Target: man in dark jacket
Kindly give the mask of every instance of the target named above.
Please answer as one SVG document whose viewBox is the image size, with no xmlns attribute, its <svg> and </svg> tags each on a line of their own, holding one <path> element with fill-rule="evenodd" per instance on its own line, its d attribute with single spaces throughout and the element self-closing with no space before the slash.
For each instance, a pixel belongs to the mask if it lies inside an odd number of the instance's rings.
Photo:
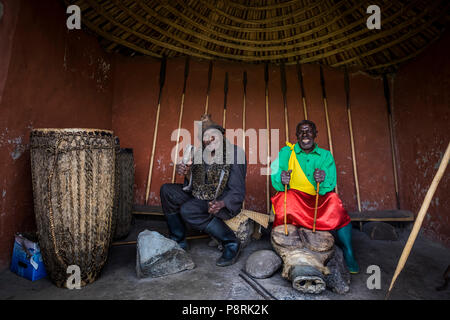
<svg viewBox="0 0 450 320">
<path fill-rule="evenodd" d="M 177 173 L 185 176 L 185 184 L 165 184 L 161 187 L 160 192 L 162 207 L 167 220 L 171 239 L 177 241 L 182 248 L 187 249 L 184 221 L 196 229 L 207 233 L 221 242 L 223 249 L 222 256 L 215 262 L 219 266 L 227 266 L 233 264 L 237 259 L 240 249 L 240 242 L 233 232 L 224 222 L 240 213 L 245 196 L 245 185 L 246 167 L 245 154 L 242 149 L 230 143 L 224 136 L 225 129 L 211 121 L 203 121 L 202 132 L 202 150 L 197 150 L 193 162 L 177 164 L 176 169 Z"/>
</svg>

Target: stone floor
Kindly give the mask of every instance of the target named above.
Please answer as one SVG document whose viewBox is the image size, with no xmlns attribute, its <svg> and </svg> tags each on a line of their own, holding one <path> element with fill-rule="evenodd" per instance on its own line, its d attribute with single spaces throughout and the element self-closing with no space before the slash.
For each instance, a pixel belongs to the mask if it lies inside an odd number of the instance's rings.
<svg viewBox="0 0 450 320">
<path fill-rule="evenodd" d="M 262 239 L 252 241 L 243 251 L 237 263 L 229 267 L 221 268 L 215 266 L 215 261 L 221 253 L 216 248 L 208 246 L 209 239 L 199 239 L 190 241 L 190 253 L 196 265 L 195 269 L 164 277 L 152 279 L 137 279 L 135 270 L 136 250 L 134 245 L 116 246 L 112 247 L 108 261 L 99 279 L 95 282 L 78 290 L 59 289 L 46 278 L 33 282 L 18 276 L 8 270 L 0 271 L 0 299 L 110 299 L 191 300 L 262 300 L 263 298 L 255 291 L 238 275 L 250 254 L 257 250 L 271 248 L 268 234 L 264 233 Z M 345 295 L 339 295 L 327 290 L 319 295 L 302 294 L 294 289 L 288 281 L 281 278 L 280 269 L 272 278 L 257 280 L 279 300 L 379 300 L 384 299 L 396 266 L 409 233 L 409 228 L 397 228 L 399 235 L 399 241 L 390 241 L 372 240 L 357 228 L 353 228 L 353 239 L 355 254 L 362 270 L 359 274 L 351 276 L 350 292 Z M 450 250 L 420 235 L 416 241 L 405 268 L 400 275 L 390 296 L 390 300 L 405 299 L 409 300 L 420 299 L 429 299 L 446 300 L 450 299 L 450 287 L 442 292 L 434 289 L 443 284 L 442 276 L 450 261 Z M 164 221 L 151 219 L 137 219 L 132 231 L 126 240 L 135 240 L 138 233 L 146 229 L 159 231 L 163 234 L 167 232 Z M 366 273 L 369 265 L 378 265 L 381 271 L 381 289 L 368 289 L 367 281 L 371 274 Z"/>
</svg>

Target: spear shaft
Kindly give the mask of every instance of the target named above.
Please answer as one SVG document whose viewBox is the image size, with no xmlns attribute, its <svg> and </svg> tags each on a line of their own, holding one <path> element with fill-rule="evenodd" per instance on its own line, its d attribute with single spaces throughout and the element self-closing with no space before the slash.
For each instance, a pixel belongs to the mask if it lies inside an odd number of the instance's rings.
<svg viewBox="0 0 450 320">
<path fill-rule="evenodd" d="M 300 85 L 301 92 L 302 96 L 303 109 L 304 115 L 305 120 L 309 119 L 308 118 L 306 104 L 306 98 L 304 86 L 303 77 L 302 72 L 301 65 L 298 61 L 297 64 L 297 75 Z"/>
<path fill-rule="evenodd" d="M 180 130 L 182 121 L 184 105 L 184 101 L 185 97 L 187 80 L 189 72 L 189 56 L 186 57 L 184 76 L 184 82 L 182 95 L 181 100 L 180 112 L 179 117 L 177 135 L 174 160 L 174 164 L 172 176 L 172 183 L 176 182 L 175 181 L 175 177 L 176 167 L 178 157 L 180 133 Z"/>
<path fill-rule="evenodd" d="M 333 156 L 334 156 L 331 132 L 329 120 L 327 103 L 327 99 L 325 87 L 325 82 L 322 65 L 321 67 L 320 65 L 320 80 L 321 84 L 322 92 L 324 107 L 326 122 L 328 138 L 330 151 Z M 338 193 L 338 187 L 336 183 L 335 192 Z"/>
<path fill-rule="evenodd" d="M 152 149 L 151 157 L 150 161 L 146 191 L 146 195 L 145 202 L 147 205 L 148 201 L 151 184 L 152 176 L 152 171 L 154 159 L 156 143 L 157 139 L 159 119 L 161 102 L 162 92 L 164 85 L 165 81 L 166 69 L 166 57 L 164 56 L 161 61 L 159 81 L 159 92 L 157 109 L 156 116 L 154 131 Z"/>
</svg>

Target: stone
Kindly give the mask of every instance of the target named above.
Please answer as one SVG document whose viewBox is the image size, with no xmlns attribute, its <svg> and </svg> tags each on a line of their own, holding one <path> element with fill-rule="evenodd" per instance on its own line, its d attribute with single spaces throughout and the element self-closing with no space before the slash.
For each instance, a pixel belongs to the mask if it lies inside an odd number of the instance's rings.
<svg viewBox="0 0 450 320">
<path fill-rule="evenodd" d="M 394 227 L 390 224 L 383 222 L 378 221 L 374 222 L 369 222 L 364 224 L 363 227 L 363 232 L 364 232 L 373 240 L 383 240 L 396 241 L 398 240 L 398 236 Z"/>
<path fill-rule="evenodd" d="M 270 250 L 260 250 L 251 254 L 248 258 L 245 265 L 245 269 L 248 274 L 255 278 L 261 279 L 270 277 L 281 267 L 282 263 L 281 259 L 274 251 Z"/>
<path fill-rule="evenodd" d="M 327 265 L 327 266 L 330 271 L 329 275 L 325 276 L 325 280 L 326 286 L 334 292 L 340 294 L 345 294 L 349 291 L 350 279 L 350 274 L 344 259 L 342 251 L 338 246 L 334 246 L 334 252 Z"/>
<path fill-rule="evenodd" d="M 195 268 L 195 265 L 188 253 L 185 250 L 181 249 L 177 242 L 167 238 L 155 231 L 146 230 L 138 234 L 136 252 L 137 250 L 136 270 L 138 278 L 155 277 L 160 277 L 188 270 Z"/>
</svg>

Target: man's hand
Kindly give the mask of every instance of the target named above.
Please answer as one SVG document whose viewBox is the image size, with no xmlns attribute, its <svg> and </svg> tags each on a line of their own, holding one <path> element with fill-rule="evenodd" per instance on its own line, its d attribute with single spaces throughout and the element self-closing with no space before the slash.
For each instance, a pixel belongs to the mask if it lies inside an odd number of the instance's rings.
<svg viewBox="0 0 450 320">
<path fill-rule="evenodd" d="M 283 185 L 288 185 L 290 181 L 290 177 L 292 170 L 288 170 L 290 171 L 282 171 L 281 174 L 281 181 Z"/>
<path fill-rule="evenodd" d="M 215 214 L 219 212 L 225 205 L 224 201 L 219 201 L 215 200 L 208 203 L 208 212 L 211 214 Z"/>
<path fill-rule="evenodd" d="M 188 175 L 190 172 L 192 164 L 190 161 L 188 164 L 182 164 L 184 163 L 178 164 L 176 166 L 176 170 L 177 174 L 182 175 Z"/>
<path fill-rule="evenodd" d="M 315 168 L 314 174 L 314 178 L 317 183 L 320 183 L 324 181 L 326 176 L 325 172 L 324 170 L 316 169 Z"/>
</svg>

